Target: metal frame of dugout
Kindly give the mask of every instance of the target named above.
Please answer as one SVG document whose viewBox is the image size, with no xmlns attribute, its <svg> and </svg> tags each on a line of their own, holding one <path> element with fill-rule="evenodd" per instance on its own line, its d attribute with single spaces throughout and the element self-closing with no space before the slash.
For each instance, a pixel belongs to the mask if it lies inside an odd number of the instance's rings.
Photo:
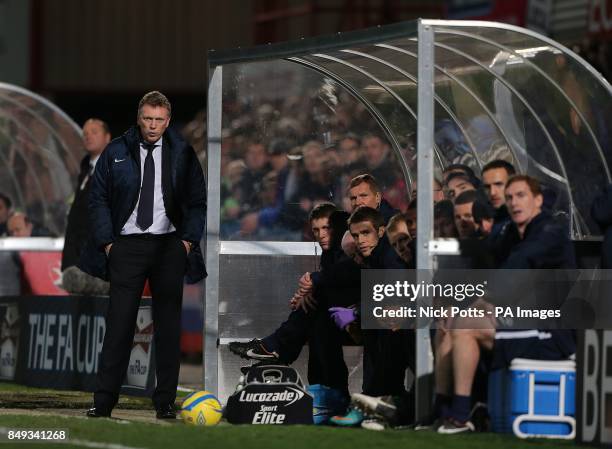
<svg viewBox="0 0 612 449">
<path fill-rule="evenodd" d="M 612 114 L 611 87 L 596 70 L 569 49 L 537 33 L 511 25 L 473 21 L 419 20 L 335 35 L 243 49 L 209 52 L 207 179 L 208 185 L 208 207 L 206 240 L 208 277 L 206 283 L 204 357 L 204 387 L 225 398 L 232 378 L 223 347 L 231 339 L 256 337 L 273 330 L 286 315 L 286 294 L 298 274 L 311 268 L 317 246 L 307 242 L 230 241 L 220 238 L 222 113 L 225 102 L 246 95 L 254 95 L 267 84 L 287 86 L 270 77 L 253 78 L 249 84 L 247 68 L 260 64 L 294 66 L 332 81 L 365 108 L 387 137 L 409 191 L 417 177 L 418 204 L 417 269 L 433 268 L 439 254 L 457 254 L 456 241 L 433 241 L 433 174 L 451 162 L 463 162 L 477 169 L 502 154 L 522 172 L 533 175 L 557 192 L 553 207 L 566 217 L 573 240 L 598 240 L 600 234 L 589 217 L 589 199 L 611 179 L 609 166 L 612 158 L 606 118 Z M 416 386 L 418 415 L 427 413 L 432 367 L 428 329 L 417 330 Z M 443 120 L 460 136 L 465 150 L 457 160 L 438 139 L 436 125 Z M 409 164 L 402 148 L 405 135 L 416 131 L 416 164 Z M 266 312 L 276 307 L 280 313 L 266 320 Z M 258 302 L 250 314 L 241 313 L 254 301 Z M 286 290 L 282 301 L 277 297 L 282 286 Z"/>
<path fill-rule="evenodd" d="M 63 235 L 67 211 L 67 200 L 73 193 L 73 180 L 79 172 L 82 144 L 82 132 L 80 127 L 64 112 L 51 102 L 39 95 L 21 87 L 6 83 L 0 82 L 0 191 L 12 199 L 14 209 L 27 212 L 30 219 L 44 226 L 57 235 Z M 46 245 L 41 245 L 40 250 L 50 248 Z"/>
</svg>

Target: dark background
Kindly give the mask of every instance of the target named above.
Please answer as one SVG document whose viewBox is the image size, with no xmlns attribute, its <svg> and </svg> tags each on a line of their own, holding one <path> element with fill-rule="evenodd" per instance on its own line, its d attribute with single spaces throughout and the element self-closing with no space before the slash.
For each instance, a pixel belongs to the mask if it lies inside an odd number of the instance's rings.
<svg viewBox="0 0 612 449">
<path fill-rule="evenodd" d="M 571 2 L 555 0 L 545 7 L 528 0 L 276 0 L 129 0 L 0 0 L 0 26 L 4 25 L 6 36 L 0 36 L 0 64 L 3 49 L 9 51 L 16 41 L 22 50 L 13 59 L 26 67 L 23 75 L 13 81 L 0 66 L 0 81 L 15 83 L 41 94 L 54 102 L 81 125 L 88 117 L 96 116 L 108 121 L 115 136 L 134 122 L 137 102 L 146 91 L 159 89 L 173 101 L 174 125 L 180 127 L 195 118 L 197 112 L 205 109 L 207 80 L 206 57 L 208 50 L 242 47 L 352 30 L 419 18 L 473 19 L 499 21 L 528 27 L 562 42 L 579 52 L 604 74 L 608 76 L 608 29 L 595 2 Z"/>
</svg>

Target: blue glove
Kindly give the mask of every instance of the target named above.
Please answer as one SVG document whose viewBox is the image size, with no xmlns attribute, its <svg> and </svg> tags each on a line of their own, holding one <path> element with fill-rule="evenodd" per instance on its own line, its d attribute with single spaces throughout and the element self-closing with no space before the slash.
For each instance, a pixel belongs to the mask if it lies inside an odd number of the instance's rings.
<svg viewBox="0 0 612 449">
<path fill-rule="evenodd" d="M 351 308 L 337 307 L 333 307 L 328 309 L 331 314 L 331 316 L 335 323 L 337 327 L 341 329 L 345 329 L 348 325 L 356 320 L 355 310 Z"/>
</svg>

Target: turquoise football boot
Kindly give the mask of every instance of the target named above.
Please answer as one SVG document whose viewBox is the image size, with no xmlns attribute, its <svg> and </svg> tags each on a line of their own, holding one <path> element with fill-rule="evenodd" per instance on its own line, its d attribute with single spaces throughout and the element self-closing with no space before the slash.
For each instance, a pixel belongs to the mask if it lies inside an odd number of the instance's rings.
<svg viewBox="0 0 612 449">
<path fill-rule="evenodd" d="M 348 413 L 342 416 L 338 415 L 330 418 L 330 423 L 338 426 L 347 427 L 355 427 L 360 426 L 364 418 L 364 415 L 362 411 L 356 408 L 350 408 Z"/>
<path fill-rule="evenodd" d="M 329 419 L 334 416 L 345 413 L 350 400 L 347 394 L 337 389 L 331 388 L 324 385 L 316 384 L 307 387 L 307 391 L 313 396 L 313 421 L 315 425 L 329 424 Z"/>
</svg>

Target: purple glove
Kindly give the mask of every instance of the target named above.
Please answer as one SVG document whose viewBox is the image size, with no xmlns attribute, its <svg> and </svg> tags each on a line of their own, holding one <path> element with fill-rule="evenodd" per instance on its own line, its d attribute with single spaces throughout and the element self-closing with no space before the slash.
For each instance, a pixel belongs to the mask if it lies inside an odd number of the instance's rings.
<svg viewBox="0 0 612 449">
<path fill-rule="evenodd" d="M 355 310 L 351 308 L 337 307 L 333 307 L 328 309 L 331 314 L 331 316 L 335 323 L 337 327 L 341 329 L 345 329 L 348 325 L 356 320 Z"/>
</svg>

